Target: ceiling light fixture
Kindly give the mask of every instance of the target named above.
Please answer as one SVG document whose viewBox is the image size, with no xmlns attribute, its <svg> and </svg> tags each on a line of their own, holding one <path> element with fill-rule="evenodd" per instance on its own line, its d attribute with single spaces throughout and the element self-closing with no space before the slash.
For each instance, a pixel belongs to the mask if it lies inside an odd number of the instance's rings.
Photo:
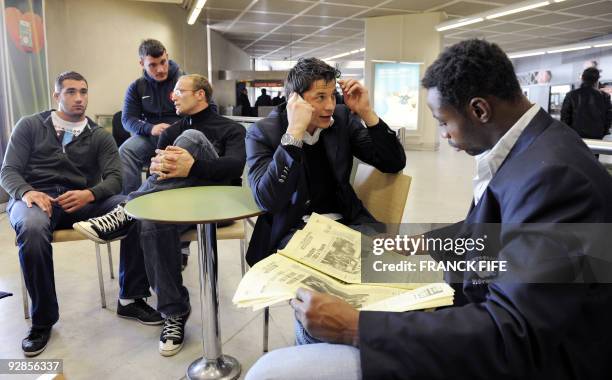
<svg viewBox="0 0 612 380">
<path fill-rule="evenodd" d="M 512 6 L 510 7 L 504 7 L 500 9 L 506 9 L 501 11 L 497 10 L 497 12 L 492 14 L 485 17 L 487 19 L 494 19 L 500 17 L 506 16 L 512 14 L 521 12 L 545 6 L 550 4 L 550 1 L 543 1 L 519 7 Z"/>
<path fill-rule="evenodd" d="M 476 18 L 470 19 L 462 19 L 456 22 L 451 23 L 446 25 L 440 24 L 436 26 L 436 30 L 439 32 L 464 26 L 480 22 L 484 20 L 484 18 L 480 17 Z"/>
<path fill-rule="evenodd" d="M 323 59 L 325 61 L 330 61 L 339 58 L 354 54 L 365 51 L 365 48 L 359 48 L 361 49 L 357 49 L 347 52 L 343 53 Z"/>
<path fill-rule="evenodd" d="M 439 32 L 464 26 L 509 15 L 522 12 L 529 10 L 546 6 L 551 4 L 554 0 L 545 1 L 539 0 L 527 0 L 529 1 L 524 1 L 514 4 L 497 8 L 484 12 L 471 15 L 467 18 L 456 20 L 451 20 L 438 24 L 435 28 Z"/>
<path fill-rule="evenodd" d="M 547 51 L 548 54 L 552 54 L 556 53 L 572 51 L 588 49 L 592 47 L 592 45 L 582 45 L 584 46 L 568 47 L 563 48 Z"/>
<path fill-rule="evenodd" d="M 199 16 L 207 0 L 198 0 L 194 7 L 192 9 L 189 16 L 187 21 L 188 25 L 192 25 L 195 23 Z"/>
<path fill-rule="evenodd" d="M 547 48 L 550 50 L 534 50 L 520 51 L 507 54 L 509 58 L 513 59 L 540 55 L 547 54 L 551 54 L 574 51 L 581 50 L 585 50 L 591 48 L 597 48 L 608 47 L 612 46 L 612 40 L 606 39 L 607 40 L 591 41 L 585 42 L 590 45 L 580 45 L 578 44 L 564 45 Z"/>
<path fill-rule="evenodd" d="M 514 58 L 518 58 L 534 56 L 543 55 L 547 53 L 544 51 L 538 51 L 536 52 L 529 52 L 512 54 L 508 54 L 508 57 L 512 59 Z"/>
</svg>

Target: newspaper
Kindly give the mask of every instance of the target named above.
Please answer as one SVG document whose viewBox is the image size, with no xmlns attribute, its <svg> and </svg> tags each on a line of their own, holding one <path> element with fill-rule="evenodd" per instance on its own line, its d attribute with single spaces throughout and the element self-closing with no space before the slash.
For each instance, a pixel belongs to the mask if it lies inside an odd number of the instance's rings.
<svg viewBox="0 0 612 380">
<path fill-rule="evenodd" d="M 361 234 L 339 223 L 313 213 L 304 229 L 296 232 L 285 248 L 259 262 L 248 271 L 241 281 L 232 301 L 239 307 L 251 307 L 255 310 L 294 298 L 297 290 L 301 287 L 338 296 L 360 310 L 403 311 L 451 305 L 453 301 L 453 290 L 446 283 L 422 284 L 361 284 Z"/>
</svg>

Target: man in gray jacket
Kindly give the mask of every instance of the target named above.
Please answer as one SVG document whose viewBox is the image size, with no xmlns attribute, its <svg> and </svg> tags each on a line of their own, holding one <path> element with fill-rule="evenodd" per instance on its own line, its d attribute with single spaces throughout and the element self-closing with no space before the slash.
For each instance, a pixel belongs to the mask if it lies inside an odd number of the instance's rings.
<svg viewBox="0 0 612 380">
<path fill-rule="evenodd" d="M 76 72 L 64 72 L 56 79 L 54 97 L 58 104 L 58 110 L 51 110 L 22 118 L 14 128 L 0 172 L 0 184 L 11 197 L 7 210 L 11 224 L 16 231 L 20 262 L 28 292 L 32 300 L 32 328 L 21 344 L 25 356 L 36 356 L 45 349 L 53 326 L 59 318 L 58 305 L 55 290 L 51 242 L 53 230 L 69 227 L 76 222 L 107 213 L 124 200 L 124 196 L 118 195 L 121 191 L 121 164 L 115 143 L 111 135 L 85 116 L 88 98 L 88 86 L 84 77 Z M 146 324 L 162 324 L 162 317 L 142 299 L 150 294 L 141 251 L 131 252 L 128 238 L 121 242 L 120 275 L 120 301 L 117 308 L 118 316 L 135 319 Z"/>
</svg>

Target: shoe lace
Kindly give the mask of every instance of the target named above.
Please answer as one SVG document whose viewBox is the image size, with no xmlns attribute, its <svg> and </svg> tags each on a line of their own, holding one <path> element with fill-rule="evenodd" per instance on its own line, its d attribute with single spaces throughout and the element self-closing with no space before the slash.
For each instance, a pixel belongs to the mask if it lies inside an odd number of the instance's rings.
<svg viewBox="0 0 612 380">
<path fill-rule="evenodd" d="M 118 206 L 110 212 L 105 215 L 95 218 L 90 219 L 90 222 L 100 230 L 104 232 L 107 232 L 120 227 L 124 223 L 133 219 L 124 212 L 123 207 Z"/>
<path fill-rule="evenodd" d="M 179 339 L 182 337 L 183 323 L 182 324 L 183 317 L 170 317 L 165 320 L 164 326 L 162 331 L 162 335 L 165 339 L 169 339 L 174 338 Z"/>
</svg>

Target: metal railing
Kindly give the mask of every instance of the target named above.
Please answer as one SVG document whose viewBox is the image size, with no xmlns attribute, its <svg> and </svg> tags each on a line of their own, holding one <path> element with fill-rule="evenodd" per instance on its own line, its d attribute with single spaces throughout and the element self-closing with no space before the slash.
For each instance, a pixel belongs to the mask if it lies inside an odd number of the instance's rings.
<svg viewBox="0 0 612 380">
<path fill-rule="evenodd" d="M 599 154 L 612 155 L 612 141 L 606 141 L 591 139 L 583 139 L 584 142 L 594 154 Z"/>
</svg>

